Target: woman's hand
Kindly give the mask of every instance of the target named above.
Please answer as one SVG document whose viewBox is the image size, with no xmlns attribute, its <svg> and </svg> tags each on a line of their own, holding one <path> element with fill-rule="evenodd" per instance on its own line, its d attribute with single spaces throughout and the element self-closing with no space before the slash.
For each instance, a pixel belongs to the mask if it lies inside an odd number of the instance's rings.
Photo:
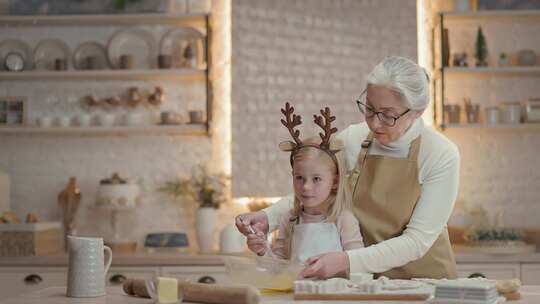
<svg viewBox="0 0 540 304">
<path fill-rule="evenodd" d="M 267 215 L 262 211 L 258 211 L 256 212 L 246 213 L 238 215 L 235 219 L 235 223 L 237 228 L 240 232 L 246 236 L 254 233 L 256 234 L 260 232 L 264 235 L 268 234 L 269 227 Z"/>
<path fill-rule="evenodd" d="M 264 255 L 269 249 L 269 246 L 267 240 L 266 235 L 261 232 L 258 232 L 254 234 L 248 234 L 247 237 L 247 244 L 249 249 L 253 252 L 260 256 Z"/>
<path fill-rule="evenodd" d="M 310 278 L 325 279 L 333 277 L 347 277 L 349 272 L 350 267 L 349 260 L 348 256 L 346 252 L 332 252 L 311 257 L 306 260 L 307 267 L 300 273 L 300 277 L 305 278 Z"/>
</svg>

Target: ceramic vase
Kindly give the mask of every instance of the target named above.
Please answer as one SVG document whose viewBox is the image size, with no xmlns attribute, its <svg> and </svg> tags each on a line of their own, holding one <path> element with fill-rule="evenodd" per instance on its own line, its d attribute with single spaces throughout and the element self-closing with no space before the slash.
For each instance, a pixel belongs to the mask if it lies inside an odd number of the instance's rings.
<svg viewBox="0 0 540 304">
<path fill-rule="evenodd" d="M 197 209 L 196 216 L 196 229 L 197 239 L 199 246 L 199 251 L 202 253 L 207 253 L 213 251 L 215 243 L 214 238 L 214 232 L 216 227 L 217 213 L 217 209 L 210 207 L 203 207 Z"/>
</svg>

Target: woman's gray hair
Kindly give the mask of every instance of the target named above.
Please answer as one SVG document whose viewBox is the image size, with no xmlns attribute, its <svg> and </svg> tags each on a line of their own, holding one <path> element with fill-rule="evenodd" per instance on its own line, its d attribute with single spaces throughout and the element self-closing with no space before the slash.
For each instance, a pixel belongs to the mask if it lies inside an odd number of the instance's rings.
<svg viewBox="0 0 540 304">
<path fill-rule="evenodd" d="M 427 73 L 424 69 L 414 62 L 406 58 L 397 56 L 387 57 L 376 66 L 367 77 L 367 84 L 384 86 L 394 91 L 400 95 L 408 108 L 415 110 L 423 110 L 429 105 L 429 78 Z"/>
</svg>

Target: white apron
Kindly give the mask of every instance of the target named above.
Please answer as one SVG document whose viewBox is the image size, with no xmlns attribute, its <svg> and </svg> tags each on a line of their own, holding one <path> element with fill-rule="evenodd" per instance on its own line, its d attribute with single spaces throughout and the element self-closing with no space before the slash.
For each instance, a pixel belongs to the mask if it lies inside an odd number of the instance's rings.
<svg viewBox="0 0 540 304">
<path fill-rule="evenodd" d="M 336 225 L 333 223 L 326 223 L 315 223 L 297 224 L 291 223 L 293 226 L 293 235 L 291 247 L 291 260 L 296 261 L 303 262 L 310 257 L 321 254 L 338 251 L 343 251 L 340 237 Z"/>
</svg>

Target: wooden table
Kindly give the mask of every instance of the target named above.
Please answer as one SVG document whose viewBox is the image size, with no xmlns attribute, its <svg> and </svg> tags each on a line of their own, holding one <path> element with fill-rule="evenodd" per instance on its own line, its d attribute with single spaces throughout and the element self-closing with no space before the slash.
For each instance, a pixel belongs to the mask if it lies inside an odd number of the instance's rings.
<svg viewBox="0 0 540 304">
<path fill-rule="evenodd" d="M 2 301 L 0 301 L 0 304 L 112 304 L 154 304 L 153 300 L 133 297 L 128 296 L 124 294 L 120 287 L 107 287 L 107 296 L 94 298 L 69 298 L 65 296 L 66 291 L 66 287 L 50 287 L 38 291 Z M 290 304 L 294 303 L 327 304 L 335 303 L 344 304 L 350 302 L 338 301 L 300 301 L 294 302 L 292 299 L 292 294 L 285 294 L 273 296 L 263 296 L 261 304 Z M 518 301 L 506 302 L 512 304 L 536 304 L 540 303 L 540 286 L 523 286 L 521 289 L 522 299 Z M 386 301 L 381 303 L 390 304 L 423 303 L 421 302 L 394 302 Z M 356 303 L 367 303 L 369 302 L 353 302 Z M 372 300 L 369 303 L 374 303 Z"/>
</svg>

